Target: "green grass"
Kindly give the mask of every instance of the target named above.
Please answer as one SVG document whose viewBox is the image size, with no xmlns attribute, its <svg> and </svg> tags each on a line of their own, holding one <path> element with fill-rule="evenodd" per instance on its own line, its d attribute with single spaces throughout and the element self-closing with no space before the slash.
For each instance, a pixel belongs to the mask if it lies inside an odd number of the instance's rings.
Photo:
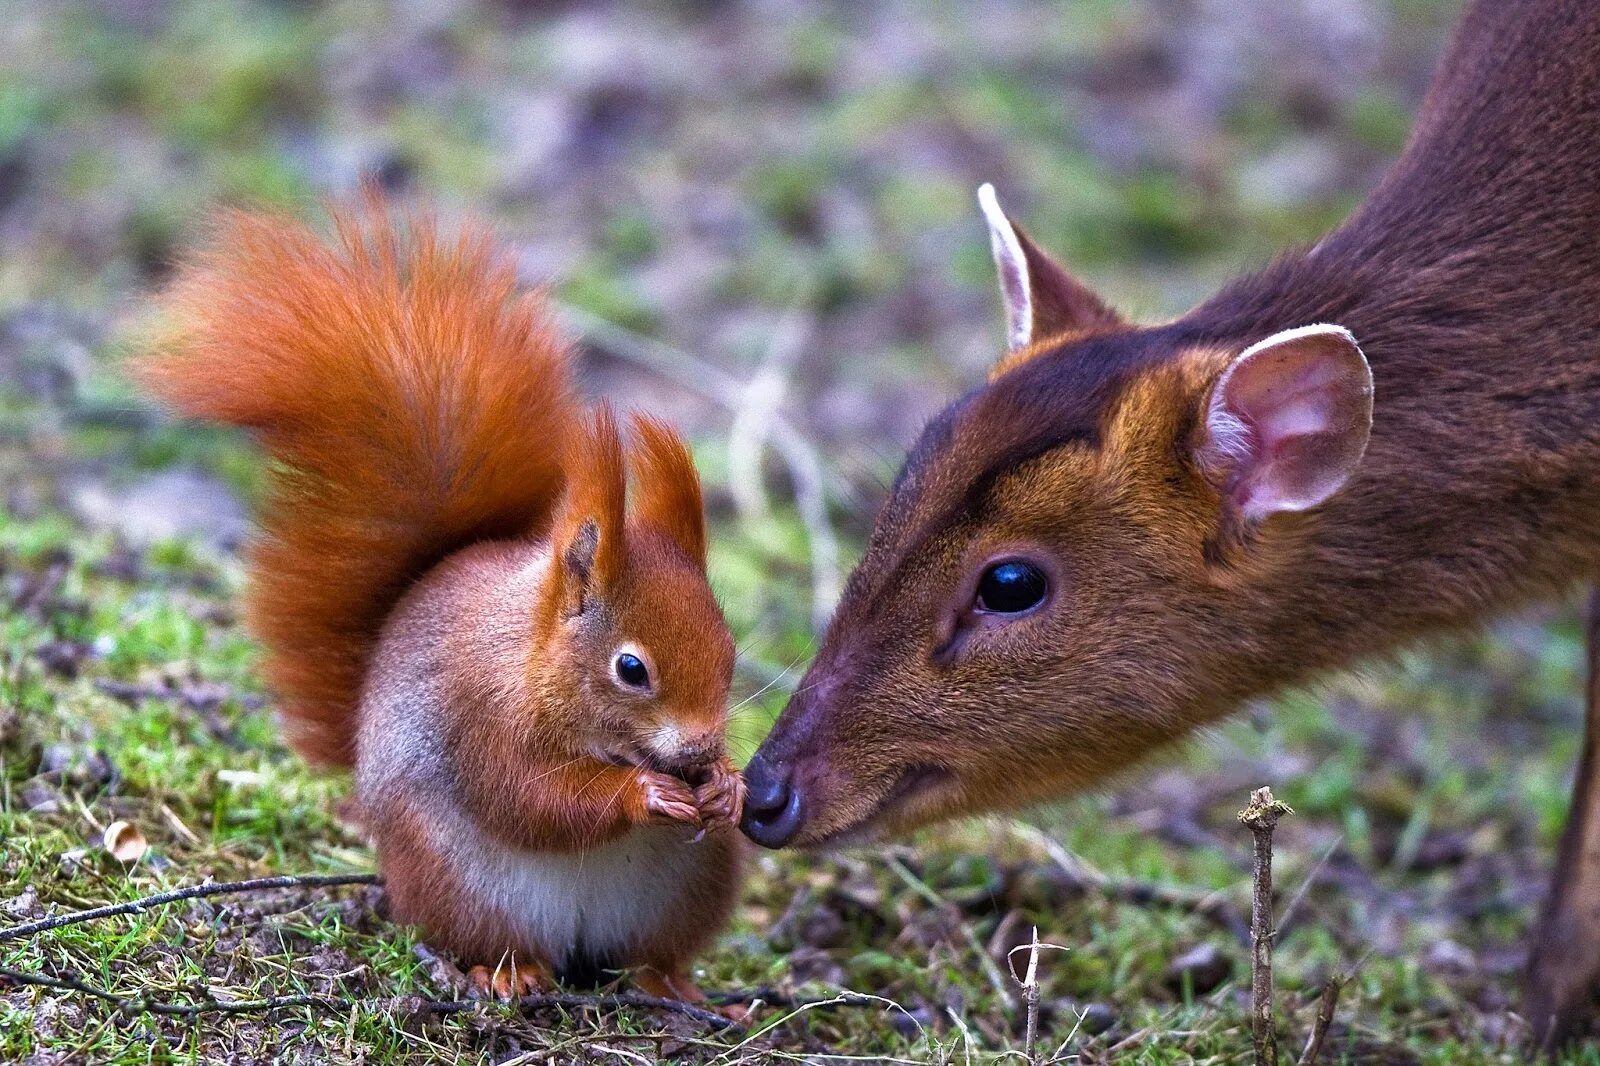
<svg viewBox="0 0 1600 1066">
<path fill-rule="evenodd" d="M 1234 270 L 1323 232 L 1369 187 L 1403 139 L 1417 88 L 1458 0 L 1403 0 L 1379 28 L 1371 73 L 1341 89 L 1336 67 L 1263 60 L 1233 92 L 1207 79 L 1186 6 L 1126 0 L 1008 8 L 981 24 L 961 5 L 911 5 L 859 20 L 801 3 L 717 21 L 716 4 L 627 5 L 631 15 L 528 15 L 518 3 L 471 5 L 428 22 L 364 0 L 314 4 L 197 0 L 155 5 L 23 5 L 0 39 L 0 530 L 0 923 L 121 900 L 204 879 L 370 870 L 371 854 L 340 815 L 347 779 L 310 770 L 283 747 L 238 618 L 239 557 L 202 541 L 133 547 L 71 515 L 81 485 L 121 485 L 170 466 L 203 470 L 248 499 L 259 483 L 259 460 L 234 437 L 154 420 L 114 368 L 149 292 L 216 203 L 258 200 L 300 206 L 376 167 L 430 200 L 490 217 L 570 305 L 676 345 L 744 378 L 769 345 L 776 315 L 800 309 L 811 331 L 784 408 L 825 454 L 835 515 L 850 555 L 920 413 L 977 381 L 998 337 L 987 248 L 970 200 L 977 181 L 994 180 L 1035 235 L 1137 316 L 1167 318 Z M 1233 814 L 1263 782 L 1297 809 L 1279 829 L 1277 876 L 1284 903 L 1329 855 L 1277 946 L 1281 1030 L 1296 1051 L 1328 974 L 1363 959 L 1326 1062 L 1513 1063 L 1521 946 L 1551 863 L 1578 743 L 1579 632 L 1560 609 L 1259 707 L 1097 794 L 1026 815 L 944 827 L 891 847 L 825 856 L 757 855 L 735 922 L 700 964 L 704 987 L 813 996 L 853 988 L 905 1008 L 762 1009 L 744 1045 L 670 1017 L 483 1011 L 428 1017 L 406 997 L 454 997 L 451 975 L 418 956 L 416 934 L 385 921 L 377 890 L 293 892 L 180 904 L 0 944 L 0 966 L 79 977 L 119 993 L 179 1001 L 316 993 L 360 1001 L 358 1009 L 180 1020 L 130 1016 L 64 992 L 0 985 L 0 1060 L 45 1062 L 418 1061 L 650 1060 L 1016 1062 L 1022 1033 L 1004 950 L 1033 926 L 1057 949 L 1042 956 L 1043 1044 L 1086 1062 L 1246 1062 L 1247 951 L 1234 935 L 1196 914 L 1077 890 L 1050 863 L 1039 830 L 1111 879 L 1177 885 L 1246 906 L 1249 841 Z M 740 521 L 728 504 L 727 418 L 629 367 L 592 363 L 597 385 L 685 420 L 714 505 L 712 577 L 741 648 L 733 747 L 753 751 L 812 650 L 807 535 L 790 508 Z M 1333 163 L 1327 181 L 1298 190 L 1259 178 L 1279 149 L 1309 146 Z M 1173 958 L 1214 944 L 1230 971 L 1214 989 L 1166 974 Z M 120 818 L 139 827 L 150 850 L 126 867 L 99 846 L 104 826 Z M 66 383 L 40 392 L 41 367 Z"/>
<path fill-rule="evenodd" d="M 987 1060 L 1018 1046 L 1017 988 L 1003 972 L 1003 949 L 1033 926 L 1061 949 L 1043 955 L 1044 1037 L 1089 1058 L 1131 1037 L 1118 1062 L 1237 1061 L 1244 1038 L 1247 952 L 1234 936 L 1193 913 L 1082 893 L 1055 873 L 1031 824 L 1109 876 L 1213 891 L 1244 908 L 1248 838 L 1230 822 L 1258 768 L 1298 810 L 1279 829 L 1278 882 L 1291 895 L 1339 833 L 1338 884 L 1320 879 L 1277 949 L 1282 1024 L 1290 1042 L 1303 1035 L 1325 976 L 1371 950 L 1340 1007 L 1346 1040 L 1439 1063 L 1514 1062 L 1517 1053 L 1492 1043 L 1494 997 L 1514 994 L 1516 972 L 1433 973 L 1421 962 L 1430 943 L 1449 937 L 1483 960 L 1512 951 L 1527 924 L 1527 910 L 1507 901 L 1464 919 L 1449 914 L 1457 879 L 1475 862 L 1508 859 L 1487 875 L 1501 891 L 1535 884 L 1554 830 L 1565 744 L 1468 759 L 1496 718 L 1542 698 L 1569 710 L 1577 650 L 1571 626 L 1560 625 L 1532 657 L 1490 640 L 1278 705 L 1260 730 L 1240 721 L 1169 761 L 1193 776 L 1194 816 L 1209 842 L 1181 846 L 1152 833 L 1151 807 L 1086 797 L 1019 822 L 998 818 L 926 833 L 901 846 L 829 857 L 758 856 L 737 920 L 701 964 L 700 980 L 710 990 L 773 988 L 804 996 L 851 988 L 903 1004 L 925 1031 L 880 1009 L 762 1010 L 744 1054 L 766 1061 L 811 1051 L 938 1061 Z M 0 760 L 0 898 L 14 900 L 11 920 L 120 900 L 203 879 L 368 869 L 371 855 L 338 815 L 345 779 L 307 769 L 279 742 L 233 609 L 240 578 L 236 559 L 195 545 L 161 545 L 140 555 L 55 516 L 26 521 L 0 512 L 0 576 L 6 597 Z M 53 992 L 13 988 L 0 996 L 0 1053 L 12 1059 L 53 1053 L 106 1062 L 182 1062 L 269 1049 L 291 1039 L 319 1061 L 478 1059 L 585 1038 L 649 1053 L 670 1038 L 681 1054 L 715 1060 L 729 1040 L 654 1018 L 515 1017 L 502 1009 L 421 1019 L 395 997 L 455 998 L 415 952 L 416 934 L 384 921 L 376 889 L 292 892 L 187 903 L 71 927 L 0 947 L 0 965 L 78 977 L 120 994 L 186 1002 L 202 990 L 220 1000 L 312 993 L 363 1001 L 354 1011 L 297 1010 L 187 1023 L 120 1015 L 100 1004 Z M 1386 755 L 1327 709 L 1358 700 L 1365 712 L 1416 724 L 1417 745 Z M 763 572 L 741 552 L 785 549 L 784 541 L 722 536 L 714 570 L 730 603 L 760 600 L 728 589 Z M 1203 994 L 1164 973 L 1172 958 L 1207 942 L 1231 964 L 1231 977 Z M 128 819 L 150 843 L 144 858 L 125 867 L 99 846 L 105 824 Z M 1416 869 L 1418 855 L 1453 833 L 1466 833 L 1465 854 L 1443 867 Z M 173 693 L 136 698 L 107 694 L 107 682 Z M 777 689 L 753 702 L 764 722 L 782 702 Z M 1115 1025 L 1092 1036 L 1077 1019 L 1084 1010 Z M 782 654 L 810 644 L 791 619 Z"/>
</svg>

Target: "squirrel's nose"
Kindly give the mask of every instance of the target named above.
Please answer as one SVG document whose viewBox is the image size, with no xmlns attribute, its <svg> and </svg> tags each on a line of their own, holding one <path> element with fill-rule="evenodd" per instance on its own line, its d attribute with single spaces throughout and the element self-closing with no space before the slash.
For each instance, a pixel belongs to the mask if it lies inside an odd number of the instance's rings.
<svg viewBox="0 0 1600 1066">
<path fill-rule="evenodd" d="M 747 791 L 741 827 L 747 836 L 759 845 L 770 848 L 782 847 L 795 836 L 803 822 L 802 793 L 793 784 L 791 766 L 769 763 L 759 752 L 746 767 L 744 773 Z"/>
<path fill-rule="evenodd" d="M 725 744 L 720 730 L 696 736 L 679 727 L 670 724 L 657 730 L 646 743 L 650 763 L 656 768 L 695 784 L 700 783 L 716 762 L 725 756 Z"/>
</svg>

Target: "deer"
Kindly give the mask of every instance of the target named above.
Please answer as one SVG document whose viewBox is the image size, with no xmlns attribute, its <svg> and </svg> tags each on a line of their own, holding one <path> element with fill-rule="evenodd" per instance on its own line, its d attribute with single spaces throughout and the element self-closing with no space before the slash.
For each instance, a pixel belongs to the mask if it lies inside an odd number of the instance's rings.
<svg viewBox="0 0 1600 1066">
<path fill-rule="evenodd" d="M 1463 13 L 1401 155 L 1349 219 L 1311 247 L 1285 253 L 1167 324 L 1131 323 L 1049 256 L 1003 211 L 991 186 L 979 189 L 1005 308 L 1008 348 L 984 381 L 932 418 L 908 453 L 806 673 L 746 769 L 745 831 L 758 845 L 818 848 L 869 841 L 949 818 L 1034 804 L 1102 785 L 1249 702 L 1593 584 L 1600 573 L 1600 4 L 1578 0 L 1477 0 Z M 1585 741 L 1550 891 L 1532 932 L 1523 1015 L 1539 1048 L 1582 1035 L 1600 982 L 1600 596 L 1588 602 Z"/>
</svg>

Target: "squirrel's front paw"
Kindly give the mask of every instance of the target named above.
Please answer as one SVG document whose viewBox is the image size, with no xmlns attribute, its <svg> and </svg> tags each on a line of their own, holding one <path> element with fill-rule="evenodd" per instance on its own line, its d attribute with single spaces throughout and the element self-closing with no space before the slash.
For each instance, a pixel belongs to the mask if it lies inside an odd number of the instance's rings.
<svg viewBox="0 0 1600 1066">
<path fill-rule="evenodd" d="M 709 827 L 720 825 L 734 825 L 739 822 L 746 793 L 746 787 L 743 776 L 724 758 L 713 766 L 706 780 L 695 789 L 695 796 L 703 823 Z"/>
<path fill-rule="evenodd" d="M 701 813 L 695 794 L 684 782 L 672 776 L 642 769 L 639 773 L 640 788 L 643 794 L 644 808 L 649 821 L 659 824 L 679 823 L 700 824 Z"/>
</svg>

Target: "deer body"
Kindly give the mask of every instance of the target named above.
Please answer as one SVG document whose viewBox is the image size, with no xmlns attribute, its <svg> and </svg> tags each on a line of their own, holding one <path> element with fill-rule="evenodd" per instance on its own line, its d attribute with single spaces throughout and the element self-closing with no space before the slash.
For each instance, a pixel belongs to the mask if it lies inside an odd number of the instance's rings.
<svg viewBox="0 0 1600 1066">
<path fill-rule="evenodd" d="M 1088 787 L 1254 698 L 1595 579 L 1600 554 L 1600 5 L 1576 0 L 1480 0 L 1467 11 L 1401 158 L 1363 207 L 1326 239 L 1237 281 L 1174 323 L 1144 329 L 1126 323 L 1040 251 L 985 198 L 1011 324 L 1011 350 L 988 381 L 934 419 L 907 459 L 811 669 L 750 767 L 745 829 L 761 844 L 849 842 L 958 814 L 1034 802 Z M 1529 1015 L 1541 1040 L 1569 1035 L 1600 970 L 1600 783 L 1585 769 L 1533 972 Z M 1590 757 L 1600 729 L 1592 703 Z"/>
<path fill-rule="evenodd" d="M 1356 335 L 1372 366 L 1376 409 L 1367 455 L 1345 489 L 1326 503 L 1314 533 L 1313 569 L 1288 575 L 1268 598 L 1301 606 L 1276 620 L 1304 643 L 1344 635 L 1332 656 L 1304 647 L 1319 667 L 1386 650 L 1416 635 L 1460 626 L 1513 606 L 1554 594 L 1594 574 L 1600 539 L 1600 215 L 1600 8 L 1579 0 L 1479 3 L 1470 10 L 1425 104 L 1406 152 L 1367 203 L 1339 230 L 1314 247 L 1234 284 L 1181 320 L 1177 345 L 1260 336 L 1297 322 L 1337 322 Z"/>
</svg>

